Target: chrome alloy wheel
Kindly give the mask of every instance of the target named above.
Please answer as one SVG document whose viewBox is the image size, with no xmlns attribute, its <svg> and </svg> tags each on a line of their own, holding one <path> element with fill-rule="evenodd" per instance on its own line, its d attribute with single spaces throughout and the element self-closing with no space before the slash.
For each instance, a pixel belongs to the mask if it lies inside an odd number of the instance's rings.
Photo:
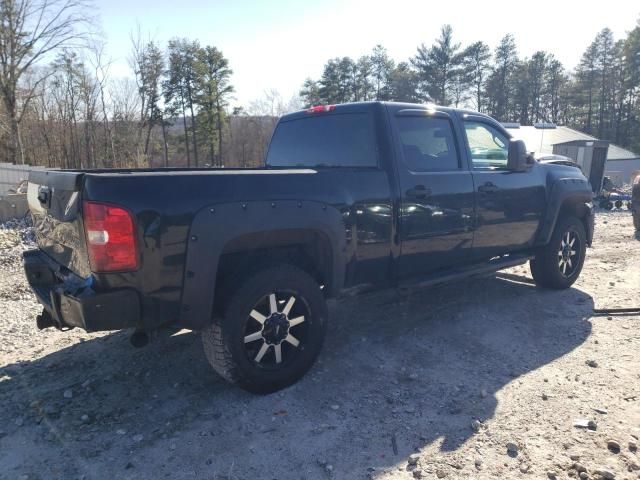
<svg viewBox="0 0 640 480">
<path fill-rule="evenodd" d="M 562 235 L 560 246 L 558 253 L 558 264 L 561 274 L 565 277 L 571 277 L 576 271 L 579 264 L 580 246 L 581 248 L 580 241 L 577 231 L 569 230 Z"/>
<path fill-rule="evenodd" d="M 277 292 L 265 296 L 251 309 L 245 329 L 244 338 L 245 349 L 248 359 L 262 367 L 278 368 L 292 361 L 300 350 L 306 335 L 305 320 L 309 315 L 309 308 L 304 300 L 289 292 Z"/>
</svg>

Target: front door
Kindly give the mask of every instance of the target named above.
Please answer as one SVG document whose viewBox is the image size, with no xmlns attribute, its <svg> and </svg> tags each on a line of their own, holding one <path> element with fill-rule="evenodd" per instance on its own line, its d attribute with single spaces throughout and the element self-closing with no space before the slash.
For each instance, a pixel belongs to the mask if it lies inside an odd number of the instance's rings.
<svg viewBox="0 0 640 480">
<path fill-rule="evenodd" d="M 474 205 L 472 177 L 468 169 L 463 165 L 459 143 L 454 130 L 452 121 L 446 113 L 415 110 L 401 110 L 393 117 L 395 137 L 399 140 L 398 165 L 401 200 L 399 230 L 401 245 L 401 254 L 398 264 L 398 278 L 418 276 L 440 268 L 466 262 L 470 259 L 473 234 L 472 230 Z"/>
<path fill-rule="evenodd" d="M 468 144 L 474 182 L 476 189 L 476 227 L 473 244 L 474 257 L 479 260 L 523 249 L 532 246 L 545 209 L 545 179 L 542 171 L 535 164 L 528 170 L 520 172 L 508 171 L 507 164 L 509 137 L 495 126 L 484 121 L 468 119 L 463 122 Z"/>
</svg>

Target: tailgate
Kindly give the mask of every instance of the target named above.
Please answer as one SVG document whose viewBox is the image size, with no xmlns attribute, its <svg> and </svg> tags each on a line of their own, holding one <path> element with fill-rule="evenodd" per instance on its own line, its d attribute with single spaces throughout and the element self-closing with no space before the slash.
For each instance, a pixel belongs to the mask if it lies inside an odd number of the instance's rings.
<svg viewBox="0 0 640 480">
<path fill-rule="evenodd" d="M 40 249 L 59 264 L 67 268 L 79 276 L 87 278 L 90 274 L 90 268 L 85 244 L 84 233 L 81 216 L 81 194 L 83 173 L 70 171 L 31 171 L 29 177 L 29 182 L 27 194 L 28 205 L 33 217 L 37 243 Z"/>
</svg>

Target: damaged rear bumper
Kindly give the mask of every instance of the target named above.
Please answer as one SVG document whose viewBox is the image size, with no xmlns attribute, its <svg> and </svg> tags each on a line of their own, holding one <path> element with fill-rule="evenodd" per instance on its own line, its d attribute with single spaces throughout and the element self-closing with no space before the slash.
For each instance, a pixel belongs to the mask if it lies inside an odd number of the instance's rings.
<svg viewBox="0 0 640 480">
<path fill-rule="evenodd" d="M 40 250 L 32 250 L 23 253 L 24 267 L 29 285 L 44 308 L 43 316 L 38 320 L 39 329 L 54 326 L 60 329 L 78 327 L 90 332 L 116 330 L 134 327 L 140 324 L 140 301 L 137 292 L 131 288 L 98 293 L 92 289 L 91 282 L 74 274 L 58 264 Z"/>
</svg>

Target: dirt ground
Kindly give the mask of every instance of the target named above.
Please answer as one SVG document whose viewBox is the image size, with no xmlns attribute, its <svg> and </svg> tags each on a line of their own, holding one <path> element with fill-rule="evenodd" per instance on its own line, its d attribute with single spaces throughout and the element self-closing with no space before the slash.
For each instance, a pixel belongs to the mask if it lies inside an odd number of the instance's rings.
<svg viewBox="0 0 640 480">
<path fill-rule="evenodd" d="M 546 291 L 533 287 L 527 265 L 494 276 L 401 295 L 392 290 L 332 302 L 330 331 L 320 361 L 300 383 L 270 396 L 254 396 L 225 383 L 207 365 L 198 336 L 190 332 L 158 338 L 141 350 L 130 346 L 127 332 L 96 334 L 36 330 L 35 316 L 40 310 L 25 284 L 18 257 L 23 245 L 17 232 L 5 231 L 0 260 L 0 479 L 378 479 L 435 478 L 459 479 L 640 478 L 640 456 L 635 447 L 640 435 L 640 316 L 593 316 L 593 307 L 640 307 L 640 241 L 635 237 L 629 212 L 598 212 L 594 248 L 589 250 L 583 274 L 572 290 Z"/>
</svg>

